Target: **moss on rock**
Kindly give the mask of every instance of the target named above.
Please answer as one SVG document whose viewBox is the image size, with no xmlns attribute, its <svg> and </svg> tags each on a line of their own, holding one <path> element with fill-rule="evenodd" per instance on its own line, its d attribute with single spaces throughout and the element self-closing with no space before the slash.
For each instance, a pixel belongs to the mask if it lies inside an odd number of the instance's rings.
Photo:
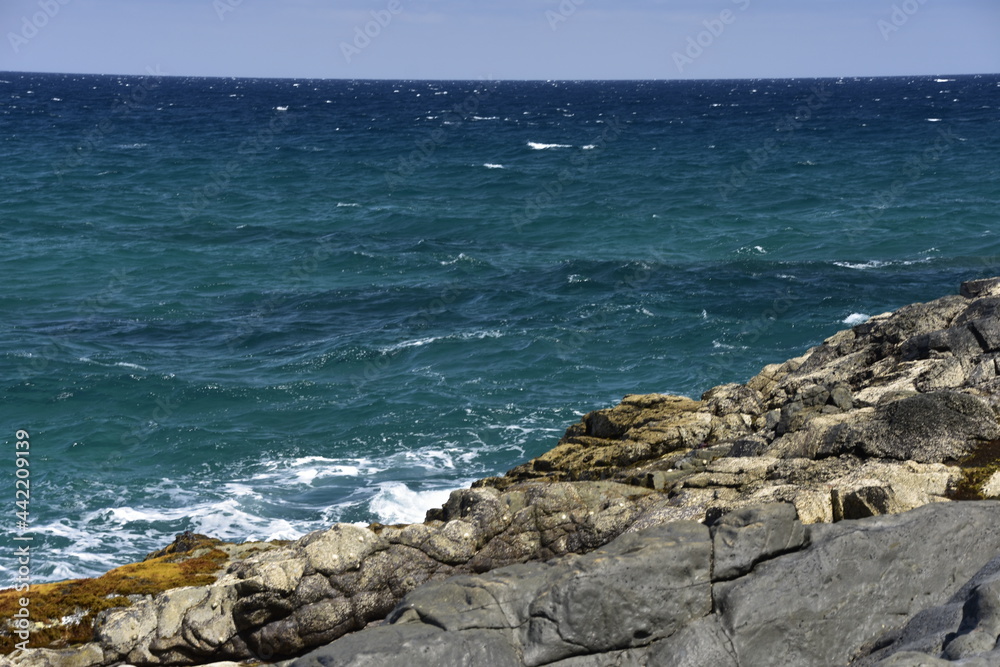
<svg viewBox="0 0 1000 667">
<path fill-rule="evenodd" d="M 1000 440 L 986 441 L 974 450 L 972 454 L 960 461 L 959 465 L 963 474 L 950 497 L 955 500 L 982 500 L 995 497 L 996 496 L 984 492 L 985 487 L 995 473 L 1000 472 Z"/>
<path fill-rule="evenodd" d="M 134 596 L 145 596 L 184 586 L 201 586 L 213 583 L 231 556 L 218 548 L 220 541 L 199 535 L 189 536 L 184 546 L 191 547 L 183 551 L 169 547 L 153 554 L 144 561 L 121 566 L 98 577 L 35 585 L 25 592 L 8 589 L 0 591 L 0 618 L 11 619 L 20 606 L 19 598 L 29 598 L 32 626 L 30 644 L 32 648 L 39 647 L 58 648 L 93 640 L 94 621 L 102 610 L 131 606 Z M 5 654 L 12 652 L 16 641 L 7 620 L 0 630 L 4 640 L 0 653 Z"/>
</svg>

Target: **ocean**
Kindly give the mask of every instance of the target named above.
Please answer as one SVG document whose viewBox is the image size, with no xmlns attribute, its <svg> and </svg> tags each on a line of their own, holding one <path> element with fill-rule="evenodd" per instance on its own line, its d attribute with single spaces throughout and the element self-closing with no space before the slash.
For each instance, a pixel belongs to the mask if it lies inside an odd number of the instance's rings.
<svg viewBox="0 0 1000 667">
<path fill-rule="evenodd" d="M 187 529 L 230 540 L 291 539 L 334 522 L 412 522 L 472 480 L 502 472 L 549 449 L 583 412 L 612 405 L 628 393 L 662 392 L 697 396 L 716 384 L 745 381 L 768 363 L 780 362 L 872 315 L 957 291 L 960 281 L 1000 274 L 1000 75 L 808 80 L 580 82 L 264 80 L 0 73 L 0 276 L 0 410 L 9 506 L 2 532 L 10 555 L 17 535 L 32 537 L 32 578 L 43 581 L 89 576 L 140 558 Z M 15 443 L 30 438 L 30 503 L 15 507 Z M 0 575 L 13 579 L 17 561 L 0 556 Z"/>
</svg>

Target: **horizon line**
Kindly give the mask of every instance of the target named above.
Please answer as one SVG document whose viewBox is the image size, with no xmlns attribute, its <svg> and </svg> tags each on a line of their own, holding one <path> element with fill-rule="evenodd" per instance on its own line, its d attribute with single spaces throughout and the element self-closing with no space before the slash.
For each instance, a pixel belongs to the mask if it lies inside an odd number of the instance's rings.
<svg viewBox="0 0 1000 667">
<path fill-rule="evenodd" d="M 977 77 L 1000 76 L 1000 72 L 959 73 L 946 73 L 895 74 L 883 75 L 855 75 L 752 77 L 628 78 L 589 79 L 567 78 L 516 78 L 504 79 L 482 78 L 478 79 L 462 78 L 403 78 L 381 77 L 359 78 L 335 77 L 255 76 L 219 75 L 155 74 L 133 74 L 109 73 L 0 70 L 0 74 L 111 77 L 119 77 L 189 79 L 220 79 L 225 80 L 240 79 L 263 80 L 314 81 L 342 81 L 347 82 L 368 81 L 391 82 L 445 82 L 504 83 L 508 82 L 535 83 L 593 83 L 616 82 L 642 82 L 671 83 L 715 81 L 768 81 L 872 79 L 940 77 Z"/>
</svg>

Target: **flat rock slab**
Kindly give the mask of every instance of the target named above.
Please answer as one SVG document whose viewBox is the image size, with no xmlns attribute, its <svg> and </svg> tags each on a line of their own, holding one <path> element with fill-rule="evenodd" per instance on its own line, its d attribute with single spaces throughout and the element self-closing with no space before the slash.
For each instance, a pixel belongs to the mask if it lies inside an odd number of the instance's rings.
<svg viewBox="0 0 1000 667">
<path fill-rule="evenodd" d="M 714 585 L 716 607 L 742 667 L 773 666 L 777 655 L 783 665 L 845 665 L 865 643 L 873 639 L 875 629 L 899 627 L 923 609 L 944 603 L 1000 551 L 1000 502 L 930 504 L 906 513 L 810 527 L 812 544 L 808 549 L 771 560 L 758 566 L 750 576 Z"/>
</svg>

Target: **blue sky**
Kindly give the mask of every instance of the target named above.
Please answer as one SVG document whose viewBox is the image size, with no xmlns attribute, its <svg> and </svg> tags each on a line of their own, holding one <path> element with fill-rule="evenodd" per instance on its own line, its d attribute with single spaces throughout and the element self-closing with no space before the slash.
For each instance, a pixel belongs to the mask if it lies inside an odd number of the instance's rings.
<svg viewBox="0 0 1000 667">
<path fill-rule="evenodd" d="M 348 78 L 497 79 L 628 79 L 739 78 L 987 73 L 1000 72 L 1000 0 L 466 0 L 129 0 L 0 0 L 0 70 L 133 74 L 143 74 L 149 69 L 173 75 Z"/>
</svg>

